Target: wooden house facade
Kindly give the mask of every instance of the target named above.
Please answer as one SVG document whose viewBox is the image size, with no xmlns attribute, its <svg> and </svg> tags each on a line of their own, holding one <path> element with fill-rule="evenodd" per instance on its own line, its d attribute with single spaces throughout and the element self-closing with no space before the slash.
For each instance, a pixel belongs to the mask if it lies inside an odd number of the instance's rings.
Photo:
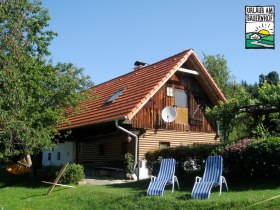
<svg viewBox="0 0 280 210">
<path fill-rule="evenodd" d="M 94 87 L 92 94 L 97 95 L 97 99 L 85 101 L 80 105 L 80 112 L 73 114 L 69 114 L 68 122 L 63 123 L 57 128 L 62 132 L 71 130 L 72 134 L 65 140 L 72 141 L 76 152 L 74 158 L 76 162 L 89 166 L 98 166 L 107 165 L 116 166 L 124 160 L 124 154 L 128 152 L 132 153 L 135 157 L 135 161 L 143 160 L 144 156 L 147 151 L 163 147 L 171 147 L 183 145 L 202 144 L 214 144 L 220 142 L 216 134 L 216 127 L 215 123 L 205 115 L 205 108 L 214 106 L 220 101 L 226 102 L 225 97 L 205 68 L 194 51 L 191 49 L 150 65 L 138 66 L 132 71 L 126 74 L 101 84 Z M 162 118 L 162 111 L 166 106 L 175 107 L 177 115 L 175 120 L 171 122 L 165 122 Z"/>
</svg>

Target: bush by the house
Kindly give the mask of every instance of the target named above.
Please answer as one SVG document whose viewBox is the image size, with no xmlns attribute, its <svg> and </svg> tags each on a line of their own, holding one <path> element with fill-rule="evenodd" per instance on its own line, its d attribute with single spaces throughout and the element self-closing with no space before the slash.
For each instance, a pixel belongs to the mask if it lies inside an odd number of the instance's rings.
<svg viewBox="0 0 280 210">
<path fill-rule="evenodd" d="M 135 171 L 133 171 L 134 169 L 134 158 L 132 154 L 130 153 L 126 153 L 125 156 L 125 163 L 124 161 L 125 168 L 125 172 L 131 174 Z"/>
<path fill-rule="evenodd" d="M 225 146 L 224 150 L 222 154 L 224 161 L 224 170 L 232 174 L 237 174 L 244 173 L 249 174 L 251 170 L 247 167 L 247 162 L 246 164 L 247 159 L 247 155 L 245 150 L 248 146 L 250 142 L 254 140 L 255 139 L 245 138 L 226 146 Z"/>
<path fill-rule="evenodd" d="M 83 166 L 79 164 L 72 163 L 70 164 L 69 164 L 62 176 L 60 180 L 61 183 L 68 184 L 79 184 L 77 183 L 85 178 L 84 168 Z"/>
<path fill-rule="evenodd" d="M 147 161 L 147 166 L 151 174 L 156 175 L 158 171 L 160 163 L 160 159 L 167 158 L 174 158 L 177 162 L 177 166 L 176 168 L 177 174 L 203 169 L 205 160 L 209 155 L 217 154 L 221 146 L 217 145 L 211 145 L 207 144 L 207 145 L 182 146 L 176 147 L 172 147 L 160 149 L 154 151 L 150 151 L 145 154 L 145 157 Z"/>
<path fill-rule="evenodd" d="M 237 142 L 225 148 L 223 155 L 226 169 L 229 173 L 234 174 L 241 174 L 245 176 L 254 176 L 258 177 L 267 176 L 273 176 L 280 175 L 280 137 L 271 137 L 269 138 L 259 139 L 255 140 L 249 139 L 244 139 Z"/>
</svg>

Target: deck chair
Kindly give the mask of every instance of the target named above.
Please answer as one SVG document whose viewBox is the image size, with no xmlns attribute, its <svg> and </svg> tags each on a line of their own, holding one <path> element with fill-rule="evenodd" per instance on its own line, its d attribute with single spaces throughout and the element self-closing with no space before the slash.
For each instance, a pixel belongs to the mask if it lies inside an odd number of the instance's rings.
<svg viewBox="0 0 280 210">
<path fill-rule="evenodd" d="M 174 183 L 176 182 L 179 190 L 179 183 L 177 177 L 173 174 L 175 174 L 175 167 L 176 163 L 175 159 L 163 159 L 161 162 L 160 169 L 157 177 L 153 176 L 152 175 L 151 180 L 148 187 L 147 194 L 148 195 L 161 195 L 162 197 L 164 190 L 165 186 L 169 184 L 172 184 L 172 192 L 174 192 Z"/>
<path fill-rule="evenodd" d="M 206 160 L 206 164 L 204 174 L 202 178 L 197 176 L 195 180 L 195 183 L 191 194 L 192 198 L 197 199 L 205 199 L 210 197 L 210 193 L 213 186 L 220 186 L 220 191 L 219 195 L 221 195 L 222 189 L 222 184 L 224 183 L 228 191 L 228 188 L 227 183 L 225 177 L 222 176 L 223 166 L 223 158 L 220 156 L 209 156 Z"/>
</svg>

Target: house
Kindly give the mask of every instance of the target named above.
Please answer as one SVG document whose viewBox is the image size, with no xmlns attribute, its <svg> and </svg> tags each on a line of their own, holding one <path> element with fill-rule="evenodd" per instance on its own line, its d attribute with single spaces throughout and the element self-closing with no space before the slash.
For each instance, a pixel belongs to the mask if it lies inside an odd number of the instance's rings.
<svg viewBox="0 0 280 210">
<path fill-rule="evenodd" d="M 43 165 L 63 163 L 66 159 L 82 164 L 87 167 L 108 166 L 118 167 L 124 160 L 124 154 L 128 152 L 133 154 L 138 167 L 138 171 L 140 178 L 146 177 L 146 173 L 144 156 L 147 151 L 163 147 L 171 147 L 183 145 L 204 144 L 214 144 L 218 143 L 216 123 L 205 116 L 205 107 L 217 105 L 219 101 L 226 101 L 225 97 L 193 50 L 190 49 L 155 63 L 148 65 L 142 62 L 136 62 L 136 66 L 131 72 L 93 87 L 92 95 L 97 95 L 97 99 L 84 101 L 80 106 L 80 111 L 67 117 L 68 122 L 61 123 L 58 129 L 62 132 L 72 130 L 71 135 L 67 137 L 65 143 L 60 143 L 55 151 L 43 152 Z M 176 117 L 173 122 L 162 119 L 162 110 L 167 106 L 176 108 Z"/>
</svg>

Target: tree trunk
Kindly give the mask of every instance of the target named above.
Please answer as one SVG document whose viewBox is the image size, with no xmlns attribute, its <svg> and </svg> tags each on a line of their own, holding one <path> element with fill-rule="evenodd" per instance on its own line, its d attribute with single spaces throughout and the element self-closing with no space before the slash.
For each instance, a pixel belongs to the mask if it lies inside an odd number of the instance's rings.
<svg viewBox="0 0 280 210">
<path fill-rule="evenodd" d="M 30 167 L 32 166 L 32 160 L 30 155 L 29 154 L 26 156 L 27 162 L 27 166 Z"/>
<path fill-rule="evenodd" d="M 30 155 L 29 154 L 26 156 L 27 162 L 27 164 L 30 169 L 29 172 L 29 176 L 31 179 L 35 179 L 34 171 L 32 165 L 32 160 Z"/>
</svg>

